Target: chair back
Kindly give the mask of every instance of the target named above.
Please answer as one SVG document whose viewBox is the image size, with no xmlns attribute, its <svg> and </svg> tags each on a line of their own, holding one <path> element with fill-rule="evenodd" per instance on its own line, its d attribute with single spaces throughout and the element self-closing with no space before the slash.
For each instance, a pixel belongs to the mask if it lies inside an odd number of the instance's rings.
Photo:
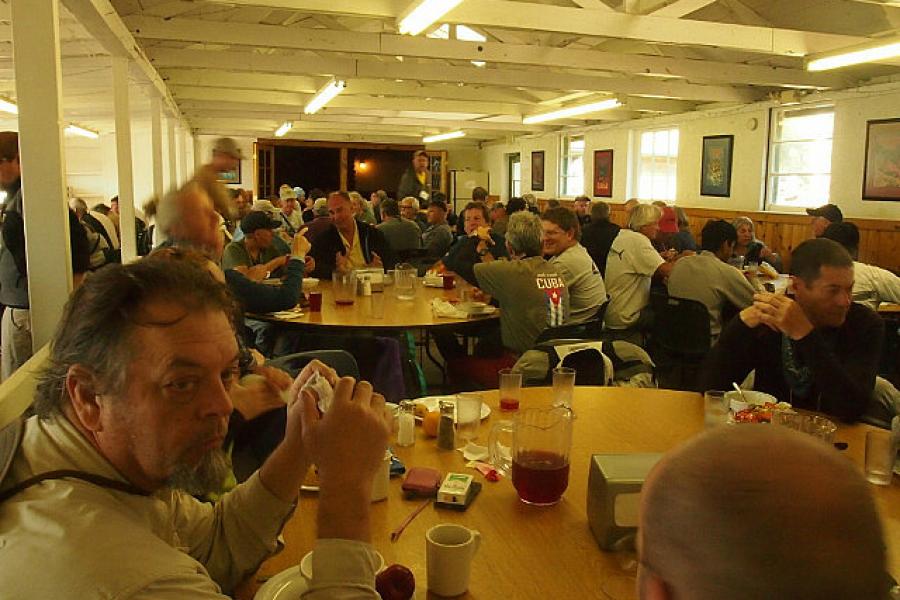
<svg viewBox="0 0 900 600">
<path fill-rule="evenodd" d="M 562 339 L 574 339 L 578 340 L 595 339 L 601 339 L 603 330 L 603 321 L 609 301 L 608 300 L 599 306 L 594 316 L 588 320 L 581 323 L 563 325 L 556 327 L 549 327 L 543 330 L 539 335 L 535 343 L 537 345 L 553 340 Z"/>
<path fill-rule="evenodd" d="M 665 295 L 651 295 L 651 306 L 653 313 L 653 322 L 651 346 L 677 356 L 701 358 L 707 354 L 711 346 L 710 317 L 705 305 L 697 301 Z"/>
<path fill-rule="evenodd" d="M 0 431 L 26 412 L 33 402 L 37 383 L 37 375 L 44 367 L 49 358 L 49 344 L 46 344 L 7 379 L 0 384 Z"/>
<path fill-rule="evenodd" d="M 316 358 L 336 371 L 339 377 L 349 376 L 359 379 L 360 375 L 359 367 L 353 355 L 344 350 L 316 350 L 291 354 L 268 360 L 267 365 L 283 369 L 294 377 L 310 362 Z"/>
</svg>

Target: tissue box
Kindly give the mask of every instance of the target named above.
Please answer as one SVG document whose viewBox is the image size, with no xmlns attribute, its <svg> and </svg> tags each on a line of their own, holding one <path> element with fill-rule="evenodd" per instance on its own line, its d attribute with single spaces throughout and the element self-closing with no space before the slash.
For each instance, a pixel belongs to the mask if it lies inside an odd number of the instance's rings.
<svg viewBox="0 0 900 600">
<path fill-rule="evenodd" d="M 587 515 L 591 530 L 600 547 L 605 550 L 614 550 L 616 542 L 637 530 L 641 488 L 647 475 L 660 458 L 662 454 L 597 454 L 592 456 L 589 474 L 587 497 Z"/>
</svg>

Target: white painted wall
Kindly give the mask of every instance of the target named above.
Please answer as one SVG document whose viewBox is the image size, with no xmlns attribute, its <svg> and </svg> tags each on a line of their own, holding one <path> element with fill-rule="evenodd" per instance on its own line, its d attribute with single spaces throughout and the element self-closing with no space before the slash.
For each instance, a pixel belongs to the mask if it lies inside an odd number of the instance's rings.
<svg viewBox="0 0 900 600">
<path fill-rule="evenodd" d="M 685 206 L 754 211 L 762 209 L 765 191 L 770 109 L 778 105 L 768 102 L 732 108 L 637 120 L 566 131 L 585 134 L 585 194 L 591 194 L 593 171 L 593 151 L 605 149 L 614 149 L 613 186 L 612 202 L 623 202 L 632 196 L 630 148 L 636 147 L 636 137 L 642 130 L 670 126 L 679 126 L 680 138 L 677 178 L 677 203 Z M 830 201 L 838 205 L 849 217 L 900 219 L 900 202 L 863 201 L 861 197 L 867 120 L 900 117 L 900 84 L 886 84 L 826 95 L 809 96 L 808 102 L 833 101 L 835 109 L 835 127 Z M 491 193 L 508 199 L 507 155 L 521 153 L 523 193 L 531 191 L 531 151 L 545 150 L 545 190 L 534 194 L 540 197 L 558 197 L 557 178 L 561 132 L 537 136 L 524 136 L 501 143 L 484 145 L 482 164 L 491 174 Z M 731 198 L 699 196 L 702 137 L 726 134 L 735 135 Z"/>
</svg>

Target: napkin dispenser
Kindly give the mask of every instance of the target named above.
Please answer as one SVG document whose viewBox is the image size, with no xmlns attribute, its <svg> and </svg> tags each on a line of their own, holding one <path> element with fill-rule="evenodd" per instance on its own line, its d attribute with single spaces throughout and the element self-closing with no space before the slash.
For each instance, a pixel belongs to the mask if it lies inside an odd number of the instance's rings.
<svg viewBox="0 0 900 600">
<path fill-rule="evenodd" d="M 641 488 L 649 472 L 662 456 L 661 454 L 594 454 L 591 460 L 587 496 L 587 515 L 591 530 L 600 547 L 605 550 L 614 550 L 617 542 L 637 530 Z"/>
</svg>

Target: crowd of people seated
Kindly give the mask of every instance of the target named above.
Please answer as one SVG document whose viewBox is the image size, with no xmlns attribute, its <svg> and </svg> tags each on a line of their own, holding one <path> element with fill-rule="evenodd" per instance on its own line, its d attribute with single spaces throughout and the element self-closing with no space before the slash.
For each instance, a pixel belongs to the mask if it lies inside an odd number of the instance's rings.
<svg viewBox="0 0 900 600">
<path fill-rule="evenodd" d="M 428 187 L 426 154 L 415 152 L 399 201 L 378 190 L 367 199 L 357 192 L 306 190 L 284 184 L 276 197 L 257 200 L 240 190 L 228 191 L 211 176 L 242 158 L 232 139 L 217 141 L 212 158 L 188 183 L 146 206 L 148 258 L 120 265 L 117 199 L 107 211 L 74 198 L 71 203 L 72 270 L 88 275 L 69 300 L 39 381 L 33 417 L 0 432 L 0 522 L 4 523 L 0 580 L 13 597 L 214 597 L 229 592 L 277 548 L 279 531 L 296 505 L 297 491 L 310 462 L 318 467 L 320 486 L 315 575 L 306 598 L 376 598 L 369 514 L 371 483 L 390 435 L 382 394 L 368 382 L 345 378 L 314 360 L 294 378 L 266 363 L 264 334 L 246 314 L 279 311 L 299 303 L 302 278 L 371 267 L 392 269 L 400 259 L 420 258 L 434 270 L 456 274 L 502 310 L 498 328 L 472 356 L 452 338 L 437 340 L 445 357 L 476 373 L 480 359 L 492 367 L 513 365 L 547 330 L 599 320 L 603 339 L 647 344 L 652 292 L 695 301 L 707 308 L 712 341 L 700 388 L 724 389 L 755 371 L 754 387 L 796 405 L 854 422 L 872 408 L 884 327 L 874 310 L 880 301 L 900 301 L 900 278 L 885 270 L 858 262 L 859 232 L 831 205 L 811 210 L 814 238 L 794 247 L 790 261 L 791 294 L 756 289 L 735 264 L 782 261 L 755 237 L 750 219 L 705 222 L 698 244 L 682 209 L 628 201 L 624 227 L 613 224 L 609 205 L 579 196 L 571 209 L 556 201 L 541 212 L 534 197 L 494 201 L 479 187 L 457 217 L 462 232 L 454 236 L 447 203 Z M 652 471 L 642 498 L 639 584 L 642 598 L 877 597 L 884 586 L 884 546 L 874 506 L 859 475 L 833 451 L 793 432 L 754 427 L 736 434 L 713 430 L 671 453 Z M 17 138 L 0 133 L 0 183 L 13 199 L 6 204 L 0 260 L 4 378 L 31 355 L 28 307 Z M 226 453 L 247 446 L 258 467 L 241 483 L 234 480 Z M 333 407 L 323 415 L 303 384 L 320 376 L 335 388 Z M 797 554 L 810 576 L 797 578 L 793 560 L 775 570 L 760 553 Z M 815 502 L 827 503 L 834 519 L 821 520 L 805 508 Z M 805 534 L 809 546 L 787 546 L 791 528 Z M 883 419 L 897 411 L 890 400 L 878 404 Z M 128 569 L 105 569 L 111 555 Z M 821 466 L 812 479 L 804 478 L 811 463 Z M 896 389 L 881 387 L 887 398 L 896 400 Z M 49 554 L 54 559 L 36 564 L 32 557 Z"/>
</svg>

